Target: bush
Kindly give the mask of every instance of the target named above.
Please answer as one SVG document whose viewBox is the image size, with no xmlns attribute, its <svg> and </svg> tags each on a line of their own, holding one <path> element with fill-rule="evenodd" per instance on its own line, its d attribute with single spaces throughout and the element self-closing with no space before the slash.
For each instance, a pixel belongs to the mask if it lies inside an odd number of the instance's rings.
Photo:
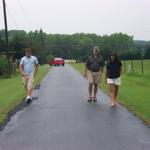
<svg viewBox="0 0 150 150">
<path fill-rule="evenodd" d="M 6 75 L 7 74 L 7 70 L 8 66 L 6 57 L 4 56 L 0 56 L 0 75 Z"/>
<path fill-rule="evenodd" d="M 49 55 L 47 55 L 46 60 L 48 62 L 54 58 L 55 57 L 51 54 Z"/>
</svg>

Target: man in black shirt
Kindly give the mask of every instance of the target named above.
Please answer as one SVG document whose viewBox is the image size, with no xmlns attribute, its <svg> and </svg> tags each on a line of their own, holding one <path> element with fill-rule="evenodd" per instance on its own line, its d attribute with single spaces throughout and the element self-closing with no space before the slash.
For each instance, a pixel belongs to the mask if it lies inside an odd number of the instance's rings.
<svg viewBox="0 0 150 150">
<path fill-rule="evenodd" d="M 92 102 L 92 92 L 93 94 L 93 101 L 96 102 L 97 102 L 97 100 L 96 96 L 99 82 L 100 76 L 100 72 L 103 72 L 104 65 L 105 65 L 103 57 L 102 57 L 98 46 L 95 46 L 93 50 L 93 55 L 88 57 L 87 61 L 86 62 L 85 67 L 84 76 L 87 77 L 87 78 L 89 82 L 89 95 L 88 102 Z M 93 90 L 94 88 L 94 92 Z"/>
</svg>

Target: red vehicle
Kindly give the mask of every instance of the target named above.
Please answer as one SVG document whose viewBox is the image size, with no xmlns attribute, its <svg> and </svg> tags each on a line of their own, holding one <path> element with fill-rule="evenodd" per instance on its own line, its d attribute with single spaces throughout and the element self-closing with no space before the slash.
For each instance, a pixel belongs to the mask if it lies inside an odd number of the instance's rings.
<svg viewBox="0 0 150 150">
<path fill-rule="evenodd" d="M 65 64 L 65 63 L 64 59 L 60 58 L 55 58 L 49 61 L 49 65 L 58 66 L 64 66 Z"/>
</svg>

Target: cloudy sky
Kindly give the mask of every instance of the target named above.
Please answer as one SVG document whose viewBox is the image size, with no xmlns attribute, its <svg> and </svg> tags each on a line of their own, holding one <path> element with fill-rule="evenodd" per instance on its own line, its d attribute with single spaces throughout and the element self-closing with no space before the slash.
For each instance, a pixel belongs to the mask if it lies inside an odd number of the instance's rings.
<svg viewBox="0 0 150 150">
<path fill-rule="evenodd" d="M 8 19 L 8 23 L 9 29 L 23 29 L 27 31 L 38 29 L 41 27 L 45 32 L 50 33 L 59 33 L 63 34 L 66 33 L 68 34 L 84 32 L 87 33 L 94 33 L 102 35 L 107 34 L 111 34 L 117 32 L 121 32 L 126 33 L 130 35 L 133 35 L 135 39 L 142 40 L 150 40 L 150 0 L 6 0 L 7 5 Z M 2 0 L 0 2 L 0 29 L 4 29 L 2 6 Z"/>
</svg>

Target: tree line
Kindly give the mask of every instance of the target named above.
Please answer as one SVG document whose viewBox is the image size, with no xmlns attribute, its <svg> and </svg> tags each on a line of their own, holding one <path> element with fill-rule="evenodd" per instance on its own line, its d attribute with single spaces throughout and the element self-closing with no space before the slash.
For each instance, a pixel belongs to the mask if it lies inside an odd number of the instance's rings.
<svg viewBox="0 0 150 150">
<path fill-rule="evenodd" d="M 111 52 L 116 52 L 119 56 L 120 58 L 125 60 L 132 59 L 140 59 L 141 57 L 146 58 L 150 58 L 150 43 L 145 44 L 143 45 L 139 42 L 138 41 L 134 41 L 133 36 L 130 36 L 126 34 L 120 33 L 115 33 L 111 35 L 107 35 L 99 36 L 101 35 L 92 34 L 78 33 L 70 35 L 64 34 L 49 34 L 45 33 L 41 30 L 39 30 L 28 32 L 21 30 L 12 30 L 8 32 L 9 34 L 9 48 L 12 60 L 20 59 L 24 54 L 24 49 L 30 46 L 33 50 L 33 54 L 37 56 L 41 64 L 46 63 L 47 63 L 47 61 L 53 57 L 61 57 L 65 59 L 74 59 L 79 61 L 83 61 L 91 52 L 94 46 L 99 46 L 105 59 L 109 59 L 108 58 Z M 1 54 L 5 54 L 5 34 L 4 30 L 0 30 L 0 52 Z"/>
</svg>

